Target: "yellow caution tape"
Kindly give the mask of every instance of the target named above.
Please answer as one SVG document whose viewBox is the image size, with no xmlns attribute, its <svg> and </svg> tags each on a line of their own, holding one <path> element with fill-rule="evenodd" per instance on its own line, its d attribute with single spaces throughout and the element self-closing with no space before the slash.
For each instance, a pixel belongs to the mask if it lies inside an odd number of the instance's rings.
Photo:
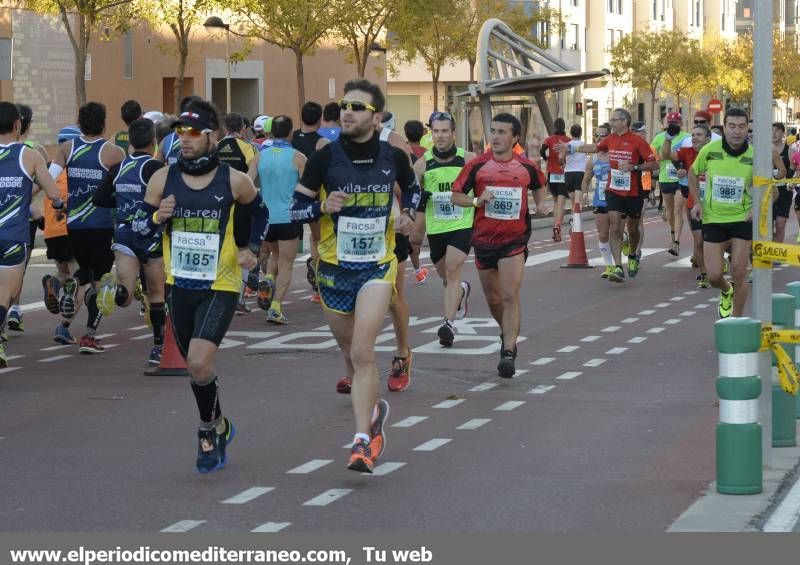
<svg viewBox="0 0 800 565">
<path fill-rule="evenodd" d="M 770 326 L 766 326 L 762 328 L 762 341 L 761 345 L 762 349 L 771 349 L 776 358 L 777 364 L 777 369 L 779 381 L 784 391 L 793 395 L 797 395 L 800 388 L 800 373 L 789 355 L 779 343 L 800 343 L 800 330 L 775 330 Z"/>
<path fill-rule="evenodd" d="M 771 268 L 772 262 L 776 261 L 789 264 L 795 266 L 800 266 L 800 245 L 796 245 L 757 240 L 752 242 L 753 266 L 757 268 Z"/>
<path fill-rule="evenodd" d="M 759 233 L 762 238 L 766 238 L 770 232 L 767 220 L 767 212 L 768 208 L 772 203 L 772 191 L 768 190 L 763 193 L 760 210 L 759 225 Z M 753 187 L 766 186 L 772 187 L 777 185 L 800 184 L 800 178 L 791 178 L 777 179 L 758 176 L 754 176 L 752 183 Z"/>
</svg>

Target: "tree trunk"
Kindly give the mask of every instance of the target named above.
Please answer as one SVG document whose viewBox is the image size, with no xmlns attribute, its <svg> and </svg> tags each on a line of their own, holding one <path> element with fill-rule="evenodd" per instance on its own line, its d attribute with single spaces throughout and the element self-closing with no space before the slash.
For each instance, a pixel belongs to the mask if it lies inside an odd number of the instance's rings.
<svg viewBox="0 0 800 565">
<path fill-rule="evenodd" d="M 650 134 L 650 139 L 652 139 L 657 132 L 656 125 L 656 88 L 651 88 L 650 92 L 651 106 Z"/>
<path fill-rule="evenodd" d="M 186 62 L 188 58 L 189 51 L 188 44 L 188 35 L 179 41 L 179 57 L 177 75 L 173 86 L 174 106 L 174 112 L 178 115 L 180 112 L 180 102 L 184 95 L 184 89 Z"/>
<path fill-rule="evenodd" d="M 357 69 L 357 79 L 361 79 L 365 78 L 366 70 L 370 54 L 369 46 L 365 43 L 360 46 L 364 49 L 359 49 L 359 46 L 355 46 L 353 51 L 355 58 Z"/>
<path fill-rule="evenodd" d="M 441 67 L 440 66 L 436 66 L 435 70 L 431 73 L 433 85 L 433 111 L 439 111 L 438 102 L 439 79 Z"/>
<path fill-rule="evenodd" d="M 303 54 L 301 51 L 293 49 L 296 57 L 296 75 L 297 83 L 298 105 L 298 116 L 302 112 L 302 107 L 305 103 L 304 75 L 303 60 Z"/>
<path fill-rule="evenodd" d="M 472 58 L 468 58 L 469 70 L 469 79 L 470 83 L 474 83 L 475 81 L 475 74 L 476 60 Z"/>
</svg>

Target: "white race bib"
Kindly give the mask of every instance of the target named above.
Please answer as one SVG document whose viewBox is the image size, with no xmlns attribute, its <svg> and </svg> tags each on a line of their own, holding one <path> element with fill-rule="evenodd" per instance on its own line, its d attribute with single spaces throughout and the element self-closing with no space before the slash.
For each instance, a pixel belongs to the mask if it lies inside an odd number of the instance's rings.
<svg viewBox="0 0 800 565">
<path fill-rule="evenodd" d="M 606 200 L 605 190 L 607 182 L 607 177 L 601 178 L 595 178 L 595 190 L 597 194 L 597 198 L 599 202 L 605 202 Z"/>
<path fill-rule="evenodd" d="M 700 197 L 701 201 L 703 201 L 705 196 L 705 192 L 707 184 L 707 180 L 700 180 L 699 183 L 699 187 Z"/>
<path fill-rule="evenodd" d="M 745 178 L 741 177 L 725 176 L 718 175 L 713 177 L 712 185 L 713 189 L 712 198 L 716 201 L 723 203 L 734 204 L 742 202 L 743 195 L 745 187 Z"/>
<path fill-rule="evenodd" d="M 631 175 L 630 171 L 625 172 L 618 169 L 614 169 L 610 169 L 611 176 L 609 189 L 626 192 L 631 190 Z"/>
<path fill-rule="evenodd" d="M 672 162 L 668 162 L 666 166 L 665 172 L 667 177 L 667 182 L 678 182 L 679 180 L 678 174 L 676 169 Z"/>
<path fill-rule="evenodd" d="M 515 220 L 519 218 L 521 209 L 522 199 L 523 192 L 521 188 L 503 187 L 496 187 L 490 186 L 485 189 L 494 195 L 493 199 L 485 204 L 485 215 L 489 218 L 501 220 Z"/>
<path fill-rule="evenodd" d="M 337 226 L 337 257 L 339 261 L 352 262 L 373 262 L 382 259 L 386 256 L 386 242 L 385 238 L 386 224 L 386 218 L 358 218 L 339 216 Z"/>
<path fill-rule="evenodd" d="M 550 180 L 549 178 L 550 183 L 565 183 L 565 176 L 562 172 L 561 174 L 551 173 L 550 176 Z"/>
<path fill-rule="evenodd" d="M 212 281 L 216 279 L 219 254 L 219 247 L 220 235 L 216 233 L 202 233 L 178 231 L 173 231 L 170 236 L 171 248 L 171 272 L 174 277 L 207 281 Z"/>
<path fill-rule="evenodd" d="M 432 193 L 434 209 L 434 218 L 441 220 L 461 220 L 463 216 L 463 208 L 455 205 L 451 202 L 452 192 L 448 191 L 446 192 L 438 192 Z"/>
</svg>

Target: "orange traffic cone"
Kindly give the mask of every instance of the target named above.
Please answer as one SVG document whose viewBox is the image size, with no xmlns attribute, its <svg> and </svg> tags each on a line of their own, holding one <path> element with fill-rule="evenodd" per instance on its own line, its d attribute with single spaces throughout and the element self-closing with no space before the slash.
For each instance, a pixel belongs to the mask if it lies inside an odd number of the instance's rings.
<svg viewBox="0 0 800 565">
<path fill-rule="evenodd" d="M 581 207 L 580 203 L 576 201 L 573 206 L 572 225 L 570 232 L 570 243 L 568 260 L 568 264 L 560 266 L 563 268 L 592 268 L 588 261 L 585 246 L 584 233 L 583 235 L 581 216 Z"/>
<path fill-rule="evenodd" d="M 161 360 L 158 367 L 144 371 L 144 375 L 149 376 L 188 376 L 188 372 L 186 362 L 177 345 L 172 327 L 171 319 L 167 315 L 165 326 L 164 344 L 163 344 Z"/>
</svg>

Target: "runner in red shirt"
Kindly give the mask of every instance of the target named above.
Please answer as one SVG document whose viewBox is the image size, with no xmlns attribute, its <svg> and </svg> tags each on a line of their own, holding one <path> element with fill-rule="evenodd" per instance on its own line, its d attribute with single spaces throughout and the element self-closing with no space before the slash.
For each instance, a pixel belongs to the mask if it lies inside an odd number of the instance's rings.
<svg viewBox="0 0 800 565">
<path fill-rule="evenodd" d="M 474 249 L 480 280 L 492 315 L 501 328 L 501 357 L 498 367 L 499 376 L 510 379 L 515 373 L 516 343 L 520 328 L 520 307 L 519 292 L 523 277 L 531 226 L 528 208 L 527 190 L 533 190 L 538 208 L 540 196 L 536 190 L 544 185 L 544 176 L 538 166 L 523 156 L 514 153 L 513 148 L 521 133 L 521 123 L 512 114 L 502 113 L 493 118 L 490 131 L 491 151 L 477 157 L 465 165 L 454 182 L 451 200 L 456 206 L 476 208 L 471 242 Z"/>
<path fill-rule="evenodd" d="M 572 197 L 565 182 L 565 170 L 557 146 L 562 143 L 568 143 L 572 140 L 565 132 L 565 121 L 561 118 L 556 118 L 553 123 L 554 133 L 546 138 L 542 143 L 540 150 L 541 157 L 547 160 L 548 186 L 554 201 L 554 214 L 553 241 L 561 242 L 561 227 L 566 199 Z"/>
<path fill-rule="evenodd" d="M 639 220 L 646 195 L 641 186 L 641 172 L 656 170 L 660 167 L 652 148 L 645 140 L 630 130 L 631 116 L 627 110 L 618 108 L 612 111 L 610 121 L 613 133 L 596 144 L 585 144 L 577 148 L 564 144 L 557 148 L 562 151 L 576 151 L 590 153 L 601 151 L 608 151 L 611 170 L 606 191 L 606 199 L 610 222 L 610 239 L 612 252 L 615 262 L 615 268 L 608 276 L 608 280 L 620 283 L 626 281 L 621 259 L 621 246 L 623 234 L 623 216 L 627 217 L 627 227 L 630 243 L 630 249 L 635 255 L 628 255 L 628 273 L 631 278 L 635 277 L 639 268 L 639 259 L 636 253 L 640 237 Z"/>
</svg>

